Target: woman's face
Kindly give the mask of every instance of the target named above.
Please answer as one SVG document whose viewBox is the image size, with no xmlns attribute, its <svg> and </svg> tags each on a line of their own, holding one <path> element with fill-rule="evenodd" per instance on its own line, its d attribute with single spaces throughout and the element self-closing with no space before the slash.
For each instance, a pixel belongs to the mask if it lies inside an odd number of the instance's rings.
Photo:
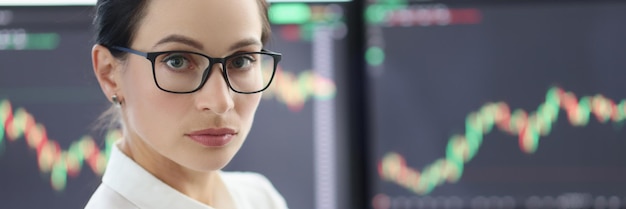
<svg viewBox="0 0 626 209">
<path fill-rule="evenodd" d="M 239 94 L 230 90 L 222 75 L 221 64 L 213 65 L 212 71 L 203 87 L 196 92 L 187 94 L 168 93 L 157 88 L 153 76 L 151 62 L 144 57 L 128 54 L 120 78 L 120 93 L 123 97 L 123 117 L 128 134 L 127 139 L 133 141 L 143 149 L 163 157 L 192 170 L 207 171 L 220 169 L 228 163 L 240 148 L 250 130 L 255 112 L 259 103 L 261 94 Z M 261 39 L 262 25 L 258 2 L 254 0 L 182 0 L 177 1 L 165 0 L 150 0 L 147 5 L 145 15 L 139 24 L 130 48 L 146 52 L 182 50 L 202 53 L 214 58 L 223 57 L 242 52 L 256 52 L 262 49 Z"/>
</svg>

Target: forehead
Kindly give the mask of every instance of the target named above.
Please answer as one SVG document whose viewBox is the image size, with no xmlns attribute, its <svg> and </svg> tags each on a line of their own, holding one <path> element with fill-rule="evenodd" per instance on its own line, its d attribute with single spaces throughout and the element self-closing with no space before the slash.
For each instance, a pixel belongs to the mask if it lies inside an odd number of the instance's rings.
<svg viewBox="0 0 626 209">
<path fill-rule="evenodd" d="M 261 17 L 259 10 L 259 6 L 256 0 L 149 0 L 146 6 L 144 16 L 137 28 L 132 46 L 140 49 L 147 50 L 152 49 L 161 39 L 173 34 L 185 36 L 203 44 L 206 52 L 212 54 L 227 53 L 228 48 L 233 44 L 242 40 L 249 39 L 258 39 L 260 43 L 262 27 Z"/>
</svg>

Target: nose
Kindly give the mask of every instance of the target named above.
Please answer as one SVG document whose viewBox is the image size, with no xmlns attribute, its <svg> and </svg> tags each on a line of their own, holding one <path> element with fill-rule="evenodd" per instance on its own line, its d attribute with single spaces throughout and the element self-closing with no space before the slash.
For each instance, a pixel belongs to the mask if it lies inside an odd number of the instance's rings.
<svg viewBox="0 0 626 209">
<path fill-rule="evenodd" d="M 233 100 L 234 92 L 230 90 L 227 84 L 223 74 L 221 64 L 214 64 L 212 68 L 206 82 L 196 94 L 196 104 L 198 109 L 202 111 L 206 111 L 208 110 L 220 115 L 224 114 L 230 110 L 234 107 L 234 102 Z"/>
</svg>

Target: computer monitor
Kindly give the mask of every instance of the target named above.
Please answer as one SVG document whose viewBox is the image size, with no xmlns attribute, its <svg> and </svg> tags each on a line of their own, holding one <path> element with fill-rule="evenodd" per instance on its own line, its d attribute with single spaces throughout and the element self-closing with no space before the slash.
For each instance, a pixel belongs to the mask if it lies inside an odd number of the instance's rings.
<svg viewBox="0 0 626 209">
<path fill-rule="evenodd" d="M 99 178 L 106 163 L 104 143 L 107 131 L 93 131 L 96 118 L 110 105 L 97 85 L 91 66 L 90 48 L 93 44 L 91 20 L 92 11 L 91 7 L 0 7 L 0 164 L 0 191 L 4 208 L 82 208 L 99 183 Z M 110 138 L 116 138 L 113 133 Z"/>
<path fill-rule="evenodd" d="M 429 1 L 380 0 L 368 2 L 364 11 L 367 31 L 365 59 L 367 64 L 369 114 L 368 207 L 377 209 L 432 208 L 622 208 L 626 206 L 626 131 L 624 126 L 626 117 L 626 89 L 622 86 L 626 73 L 626 26 L 626 3 L 622 1 Z"/>
<path fill-rule="evenodd" d="M 254 125 L 244 145 L 225 170 L 252 170 L 266 175 L 286 199 L 290 208 L 314 209 L 319 208 L 339 208 L 347 203 L 342 198 L 347 190 L 342 190 L 341 178 L 347 171 L 341 154 L 347 142 L 346 133 L 344 129 L 346 117 L 342 110 L 345 106 L 345 71 L 348 64 L 345 60 L 348 50 L 346 40 L 348 29 L 345 15 L 347 7 L 346 2 L 324 3 L 272 3 L 269 14 L 272 25 L 273 36 L 267 46 L 284 54 L 278 68 L 278 74 L 269 90 L 264 93 L 262 101 L 257 111 Z"/>
<path fill-rule="evenodd" d="M 0 194 L 4 208 L 82 208 L 99 184 L 111 146 L 121 135 L 120 131 L 95 129 L 97 118 L 111 105 L 104 96 L 93 74 L 90 51 L 94 43 L 93 20 L 93 6 L 0 6 L 0 169 Z M 273 34 L 266 48 L 284 54 L 271 88 L 264 92 L 252 129 L 240 151 L 224 170 L 258 172 L 266 176 L 284 197 L 291 208 L 336 208 L 341 201 L 336 179 L 341 171 L 337 164 L 337 152 L 343 141 L 341 127 L 343 116 L 337 114 L 341 109 L 341 95 L 345 93 L 340 80 L 343 74 L 337 72 L 344 67 L 343 58 L 347 49 L 343 41 L 348 30 L 344 15 L 345 3 L 272 3 L 270 12 Z"/>
</svg>

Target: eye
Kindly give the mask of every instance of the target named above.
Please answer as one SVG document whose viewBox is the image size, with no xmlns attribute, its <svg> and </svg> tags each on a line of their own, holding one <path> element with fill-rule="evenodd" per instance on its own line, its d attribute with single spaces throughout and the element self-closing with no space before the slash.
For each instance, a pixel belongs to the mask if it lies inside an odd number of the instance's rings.
<svg viewBox="0 0 626 209">
<path fill-rule="evenodd" d="M 256 61 L 253 56 L 249 55 L 240 55 L 242 56 L 238 56 L 231 58 L 231 60 L 228 65 L 228 68 L 233 69 L 237 69 L 246 68 L 250 67 L 251 64 Z"/>
<path fill-rule="evenodd" d="M 177 70 L 181 70 L 189 68 L 190 63 L 188 58 L 183 54 L 181 53 L 176 53 L 178 54 L 174 54 L 168 55 L 161 61 L 166 64 L 169 68 Z"/>
</svg>

